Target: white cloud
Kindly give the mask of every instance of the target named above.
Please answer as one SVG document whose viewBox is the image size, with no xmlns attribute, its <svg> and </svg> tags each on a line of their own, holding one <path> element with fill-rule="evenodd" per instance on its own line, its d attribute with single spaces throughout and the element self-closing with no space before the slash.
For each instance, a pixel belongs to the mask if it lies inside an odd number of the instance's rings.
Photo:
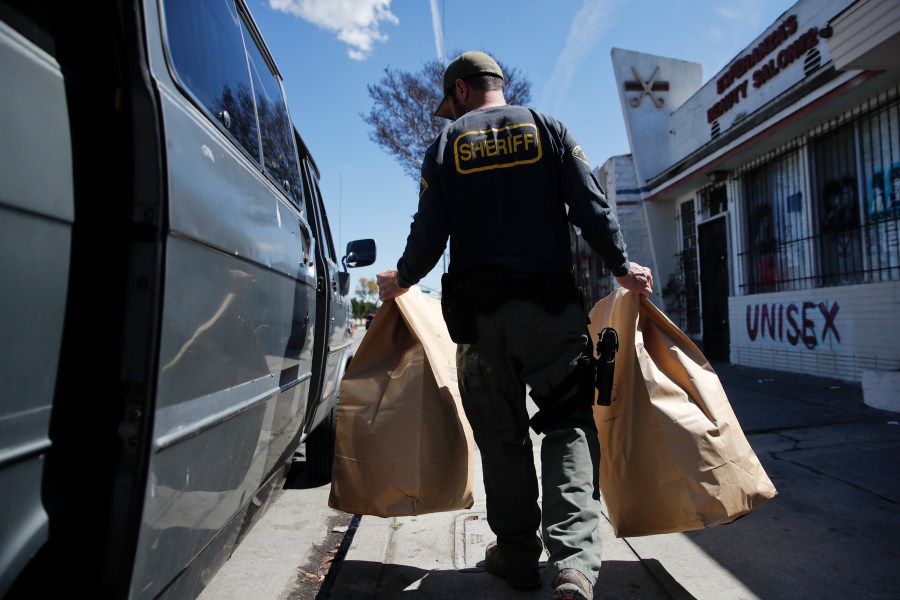
<svg viewBox="0 0 900 600">
<path fill-rule="evenodd" d="M 297 16 L 325 30 L 336 32 L 338 39 L 349 46 L 348 56 L 355 60 L 365 60 L 372 51 L 374 43 L 387 41 L 388 36 L 381 32 L 380 27 L 383 22 L 396 24 L 400 22 L 390 10 L 390 0 L 269 0 L 269 5 L 276 10 Z"/>
<path fill-rule="evenodd" d="M 719 16 L 727 20 L 746 22 L 755 20 L 756 16 L 752 6 L 745 3 L 744 5 L 736 5 L 731 3 L 728 5 L 721 5 L 713 7 L 713 12 Z"/>
<path fill-rule="evenodd" d="M 550 113 L 555 112 L 562 100 L 566 95 L 577 70 L 581 63 L 603 36 L 604 32 L 612 25 L 611 15 L 616 4 L 615 0 L 586 0 L 573 19 L 565 45 L 556 62 L 554 70 L 544 88 L 540 104 L 543 110 Z"/>
</svg>

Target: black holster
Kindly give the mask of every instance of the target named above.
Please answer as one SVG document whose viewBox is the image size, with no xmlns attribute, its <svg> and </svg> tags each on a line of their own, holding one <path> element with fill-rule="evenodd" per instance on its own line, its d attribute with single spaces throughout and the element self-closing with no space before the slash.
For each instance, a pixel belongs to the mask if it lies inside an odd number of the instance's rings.
<svg viewBox="0 0 900 600">
<path fill-rule="evenodd" d="M 616 353 L 618 349 L 617 333 L 611 328 L 605 328 L 599 333 L 596 348 L 598 358 L 594 354 L 594 347 L 589 339 L 578 360 L 576 368 L 557 386 L 548 394 L 544 396 L 530 395 L 540 410 L 529 420 L 531 428 L 537 433 L 541 433 L 549 426 L 555 424 L 574 413 L 580 406 L 594 406 L 596 393 L 596 404 L 608 406 L 611 402 Z M 571 394 L 572 388 L 577 386 L 576 394 Z"/>
<path fill-rule="evenodd" d="M 615 363 L 618 346 L 618 338 L 615 330 L 607 327 L 598 334 L 596 367 L 593 388 L 597 390 L 597 405 L 609 406 L 612 399 Z"/>
<path fill-rule="evenodd" d="M 441 306 L 442 314 L 452 341 L 458 344 L 465 343 L 474 343 L 477 339 L 477 332 L 474 303 L 470 295 L 458 279 L 446 272 L 442 277 Z"/>
</svg>

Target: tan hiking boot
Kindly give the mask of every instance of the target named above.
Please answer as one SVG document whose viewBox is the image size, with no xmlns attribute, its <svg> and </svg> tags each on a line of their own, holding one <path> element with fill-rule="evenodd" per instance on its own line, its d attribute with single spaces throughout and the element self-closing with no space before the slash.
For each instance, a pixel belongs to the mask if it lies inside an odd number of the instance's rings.
<svg viewBox="0 0 900 600">
<path fill-rule="evenodd" d="M 593 600 L 593 587 L 586 577 L 576 569 L 566 568 L 561 570 L 554 578 L 551 585 L 554 589 L 550 600 Z"/>
</svg>

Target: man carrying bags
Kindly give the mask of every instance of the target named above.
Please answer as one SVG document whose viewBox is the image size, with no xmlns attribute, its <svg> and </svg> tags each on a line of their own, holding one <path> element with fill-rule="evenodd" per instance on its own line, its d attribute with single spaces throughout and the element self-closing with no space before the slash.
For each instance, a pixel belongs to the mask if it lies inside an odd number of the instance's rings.
<svg viewBox="0 0 900 600">
<path fill-rule="evenodd" d="M 383 301 L 402 294 L 435 267 L 450 239 L 450 270 L 443 280 L 442 309 L 451 336 L 458 345 L 456 358 L 463 406 L 482 457 L 488 521 L 498 540 L 486 551 L 485 568 L 519 590 L 541 588 L 538 563 L 545 544 L 549 554 L 547 565 L 554 599 L 591 599 L 601 562 L 599 535 L 600 506 L 595 484 L 600 451 L 591 408 L 595 388 L 575 373 L 590 348 L 583 307 L 573 277 L 568 223 L 576 225 L 622 287 L 639 294 L 652 294 L 651 270 L 629 261 L 619 227 L 584 153 L 562 123 L 527 108 L 505 104 L 500 65 L 483 52 L 465 52 L 447 67 L 444 77 L 445 96 L 435 114 L 452 120 L 426 152 L 422 168 L 419 205 L 398 268 L 376 276 Z M 541 411 L 562 401 L 573 408 L 542 424 L 543 507 L 537 506 L 538 488 L 531 446 L 525 392 L 527 386 Z"/>
</svg>

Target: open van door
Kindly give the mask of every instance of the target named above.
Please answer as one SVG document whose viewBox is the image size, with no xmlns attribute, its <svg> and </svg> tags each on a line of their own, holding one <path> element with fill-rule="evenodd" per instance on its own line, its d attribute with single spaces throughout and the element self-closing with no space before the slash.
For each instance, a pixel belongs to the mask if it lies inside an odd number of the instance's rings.
<svg viewBox="0 0 900 600">
<path fill-rule="evenodd" d="M 0 502 L 0 595 L 7 599 L 54 597 L 75 591 L 89 598 L 182 599 L 195 597 L 267 508 L 302 439 L 336 402 L 335 382 L 346 365 L 342 276 L 323 210 L 307 211 L 307 197 L 317 198 L 312 179 L 304 180 L 280 73 L 245 0 L 202 2 L 175 0 L 81 3 L 46 0 L 0 0 L 0 59 L 8 83 L 0 89 L 0 175 L 4 184 L 0 202 L 0 329 L 4 342 L 0 355 Z"/>
<path fill-rule="evenodd" d="M 352 334 L 350 324 L 351 313 L 349 303 L 349 274 L 345 268 L 372 264 L 375 259 L 374 240 L 351 242 L 351 248 L 365 246 L 370 252 L 359 251 L 348 264 L 347 257 L 338 258 L 319 183 L 319 171 L 301 136 L 295 130 L 295 137 L 300 156 L 304 185 L 307 212 L 318 241 L 315 252 L 317 271 L 316 312 L 323 317 L 316 321 L 315 341 L 310 401 L 307 411 L 305 432 L 307 468 L 316 480 L 330 481 L 333 465 L 337 407 L 340 382 L 352 356 Z"/>
</svg>

